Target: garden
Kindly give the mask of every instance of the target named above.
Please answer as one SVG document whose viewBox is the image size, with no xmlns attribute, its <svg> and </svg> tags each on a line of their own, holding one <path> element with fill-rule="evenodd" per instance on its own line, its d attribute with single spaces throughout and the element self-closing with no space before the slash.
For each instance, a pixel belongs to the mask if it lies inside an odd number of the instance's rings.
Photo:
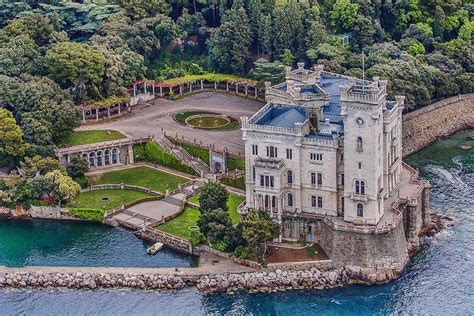
<svg viewBox="0 0 474 316">
<path fill-rule="evenodd" d="M 88 131 L 75 131 L 68 136 L 63 142 L 63 146 L 76 146 L 108 141 L 112 141 L 127 138 L 124 134 L 114 130 L 90 130 Z"/>
<path fill-rule="evenodd" d="M 98 175 L 89 176 L 89 182 L 91 185 L 104 184 L 129 184 L 151 189 L 163 193 L 165 193 L 167 189 L 171 191 L 176 189 L 178 185 L 187 182 L 188 179 L 178 176 L 152 168 L 143 166 L 108 172 Z"/>
<path fill-rule="evenodd" d="M 137 144 L 133 146 L 134 158 L 136 162 L 141 161 L 151 162 L 185 173 L 197 176 L 200 176 L 193 168 L 189 166 L 184 164 L 170 153 L 163 150 L 156 144 L 152 142 L 148 142 L 143 144 Z"/>
<path fill-rule="evenodd" d="M 205 111 L 188 111 L 177 113 L 174 117 L 174 119 L 181 124 L 191 126 L 196 128 L 200 128 L 208 130 L 221 131 L 225 131 L 232 130 L 240 128 L 240 123 L 237 119 L 224 115 L 217 113 Z"/>
</svg>

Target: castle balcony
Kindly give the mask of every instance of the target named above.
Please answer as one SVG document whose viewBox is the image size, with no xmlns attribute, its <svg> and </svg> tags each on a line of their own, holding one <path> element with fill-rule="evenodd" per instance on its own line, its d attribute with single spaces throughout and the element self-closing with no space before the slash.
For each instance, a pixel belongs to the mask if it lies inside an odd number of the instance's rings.
<svg viewBox="0 0 474 316">
<path fill-rule="evenodd" d="M 257 167 L 269 169 L 281 169 L 285 164 L 284 160 L 280 158 L 269 158 L 257 157 L 255 160 L 255 166 Z"/>
<path fill-rule="evenodd" d="M 353 200 L 354 201 L 368 203 L 369 199 L 367 195 L 365 194 L 360 194 L 352 193 L 351 195 L 350 193 L 349 199 Z"/>
</svg>

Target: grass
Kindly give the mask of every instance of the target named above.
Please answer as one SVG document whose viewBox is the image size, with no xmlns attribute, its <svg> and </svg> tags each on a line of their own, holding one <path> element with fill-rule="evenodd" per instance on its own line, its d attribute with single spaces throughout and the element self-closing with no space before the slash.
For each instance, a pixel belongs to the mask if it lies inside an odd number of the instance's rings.
<svg viewBox="0 0 474 316">
<path fill-rule="evenodd" d="M 81 145 L 90 144 L 107 141 L 111 141 L 126 138 L 126 136 L 119 132 L 114 130 L 91 130 L 89 131 L 78 131 L 74 132 L 64 141 L 64 145 L 72 146 L 76 146 Z"/>
<path fill-rule="evenodd" d="M 229 156 L 227 160 L 227 164 L 228 170 L 234 170 L 236 169 L 241 170 L 245 170 L 245 160 L 240 158 L 232 157 L 234 156 Z"/>
<path fill-rule="evenodd" d="M 121 184 L 121 183 L 149 188 L 159 192 L 164 193 L 168 190 L 175 190 L 178 186 L 178 184 L 185 183 L 187 179 L 151 168 L 143 166 L 138 167 L 109 172 L 96 176 L 91 176 L 89 182 L 92 184 Z"/>
<path fill-rule="evenodd" d="M 117 207 L 123 204 L 128 204 L 151 196 L 147 193 L 129 190 L 116 190 L 112 189 L 110 190 L 100 190 L 83 192 L 79 197 L 70 202 L 69 207 L 72 209 L 96 209 L 104 211 Z M 102 200 L 103 197 L 107 197 L 109 200 Z"/>
<path fill-rule="evenodd" d="M 157 229 L 166 232 L 189 240 L 191 232 L 189 229 L 190 226 L 196 226 L 197 221 L 200 215 L 200 211 L 196 208 L 186 207 L 182 213 L 175 218 L 163 224 L 158 226 Z"/>
<path fill-rule="evenodd" d="M 245 197 L 241 196 L 231 193 L 229 193 L 229 198 L 227 202 L 228 209 L 229 211 L 229 215 L 231 219 L 233 224 L 238 224 L 241 220 L 241 216 L 237 211 L 238 206 L 245 200 Z M 194 204 L 199 205 L 199 201 L 200 193 L 198 193 L 190 198 L 188 201 L 189 202 Z"/>
<path fill-rule="evenodd" d="M 146 161 L 154 163 L 189 174 L 198 176 L 199 175 L 193 168 L 189 166 L 184 164 L 171 154 L 163 150 L 156 144 L 152 142 L 148 142 L 144 144 L 137 144 L 133 146 L 134 154 L 135 161 Z"/>
<path fill-rule="evenodd" d="M 220 179 L 220 182 L 226 185 L 243 190 L 245 190 L 245 177 L 240 177 L 235 179 L 232 177 L 224 177 Z"/>
</svg>

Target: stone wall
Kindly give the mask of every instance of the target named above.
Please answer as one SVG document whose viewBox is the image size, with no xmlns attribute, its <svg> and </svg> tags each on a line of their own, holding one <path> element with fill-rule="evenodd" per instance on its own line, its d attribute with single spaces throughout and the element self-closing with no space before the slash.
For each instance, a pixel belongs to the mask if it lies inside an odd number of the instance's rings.
<svg viewBox="0 0 474 316">
<path fill-rule="evenodd" d="M 47 219 L 62 220 L 66 220 L 85 221 L 72 215 L 71 215 L 67 209 L 56 206 L 31 206 L 26 212 L 32 217 L 30 218 Z"/>
<path fill-rule="evenodd" d="M 178 251 L 189 254 L 193 254 L 193 248 L 190 242 L 182 238 L 158 230 L 147 228 L 145 231 L 141 230 L 134 232 L 136 236 L 142 239 L 149 240 L 155 242 L 160 242 L 169 247 Z"/>
<path fill-rule="evenodd" d="M 465 94 L 443 100 L 404 115 L 403 118 L 402 140 L 403 144 L 403 156 L 407 156 L 416 152 L 435 142 L 442 137 L 446 137 L 462 130 L 474 128 L 474 94 Z"/>
</svg>

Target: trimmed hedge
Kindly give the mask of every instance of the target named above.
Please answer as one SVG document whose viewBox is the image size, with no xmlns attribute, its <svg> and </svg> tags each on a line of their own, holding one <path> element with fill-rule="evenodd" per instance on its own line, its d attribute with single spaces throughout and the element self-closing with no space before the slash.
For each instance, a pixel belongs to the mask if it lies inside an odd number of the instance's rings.
<svg viewBox="0 0 474 316">
<path fill-rule="evenodd" d="M 102 222 L 103 218 L 104 220 L 105 210 L 89 208 L 68 208 L 69 211 L 72 215 L 83 219 L 95 221 Z"/>
<path fill-rule="evenodd" d="M 245 160 L 231 156 L 228 156 L 227 163 L 228 170 L 234 170 L 236 169 L 241 170 L 245 170 Z"/>
<path fill-rule="evenodd" d="M 220 179 L 220 181 L 221 183 L 229 186 L 243 190 L 245 190 L 245 177 L 234 178 L 232 177 L 224 177 Z"/>
<path fill-rule="evenodd" d="M 135 161 L 145 161 L 155 163 L 179 171 L 193 175 L 198 176 L 200 175 L 191 167 L 184 164 L 171 154 L 163 150 L 156 144 L 152 142 L 148 142 L 143 144 L 135 144 L 133 147 L 134 153 L 134 157 Z"/>
</svg>

